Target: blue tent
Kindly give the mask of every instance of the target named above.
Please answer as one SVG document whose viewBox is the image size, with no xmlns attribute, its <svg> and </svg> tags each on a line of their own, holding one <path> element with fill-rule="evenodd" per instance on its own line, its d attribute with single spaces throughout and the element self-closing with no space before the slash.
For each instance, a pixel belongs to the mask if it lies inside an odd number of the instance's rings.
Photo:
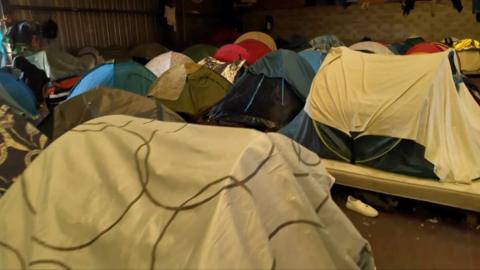
<svg viewBox="0 0 480 270">
<path fill-rule="evenodd" d="M 36 106 L 37 102 L 35 97 L 33 93 L 29 87 L 12 75 L 4 71 L 0 71 L 0 100 L 11 108 L 15 112 L 26 117 L 31 119 L 35 119 L 38 115 L 38 111 Z"/>
<path fill-rule="evenodd" d="M 316 73 L 319 69 L 325 57 L 325 55 L 319 51 L 313 50 L 305 50 L 299 53 L 299 55 L 307 61 L 311 66 Z"/>
<path fill-rule="evenodd" d="M 315 72 L 307 61 L 294 52 L 287 50 L 280 50 L 269 53 L 252 65 L 230 90 L 226 97 L 221 101 L 210 111 L 208 121 L 211 123 L 215 123 L 223 125 L 236 125 L 254 128 L 261 130 L 275 131 L 287 124 L 300 112 L 309 93 L 311 84 L 315 74 Z"/>
<path fill-rule="evenodd" d="M 85 74 L 74 87 L 68 99 L 86 92 L 93 89 L 101 86 L 125 90 L 140 95 L 146 95 L 150 87 L 157 78 L 152 72 L 143 66 L 133 61 L 122 61 L 120 62 L 113 62 L 100 65 Z"/>
</svg>

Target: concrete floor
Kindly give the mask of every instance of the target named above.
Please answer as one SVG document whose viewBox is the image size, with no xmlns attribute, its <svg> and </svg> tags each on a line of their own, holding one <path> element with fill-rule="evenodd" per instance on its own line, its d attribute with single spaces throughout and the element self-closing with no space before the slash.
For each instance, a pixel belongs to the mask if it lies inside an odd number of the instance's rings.
<svg viewBox="0 0 480 270">
<path fill-rule="evenodd" d="M 381 212 L 377 218 L 367 218 L 345 208 L 346 197 L 355 191 L 351 189 L 342 187 L 335 187 L 332 191 L 333 198 L 365 238 L 369 240 L 373 250 L 376 263 L 378 269 L 480 269 L 480 227 L 476 229 L 469 229 L 465 221 L 465 213 L 459 210 L 410 200 L 399 200 L 399 206 L 389 212 Z"/>
</svg>

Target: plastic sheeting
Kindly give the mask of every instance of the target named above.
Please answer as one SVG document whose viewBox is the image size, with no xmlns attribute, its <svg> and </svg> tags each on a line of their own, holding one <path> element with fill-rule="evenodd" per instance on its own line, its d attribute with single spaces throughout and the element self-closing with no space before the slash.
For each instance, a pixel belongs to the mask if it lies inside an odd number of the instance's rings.
<svg viewBox="0 0 480 270">
<path fill-rule="evenodd" d="M 83 74 L 87 68 L 87 67 L 83 65 L 79 58 L 57 49 L 49 48 L 51 49 L 44 50 L 27 57 L 26 58 L 33 64 L 38 68 L 45 71 L 46 75 L 52 80 L 57 80 L 73 76 L 78 76 Z"/>
</svg>

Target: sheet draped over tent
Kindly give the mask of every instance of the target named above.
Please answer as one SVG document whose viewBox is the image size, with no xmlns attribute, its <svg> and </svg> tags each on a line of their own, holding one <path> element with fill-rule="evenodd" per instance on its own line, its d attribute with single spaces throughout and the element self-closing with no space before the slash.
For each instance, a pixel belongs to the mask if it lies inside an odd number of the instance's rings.
<svg viewBox="0 0 480 270">
<path fill-rule="evenodd" d="M 425 158 L 435 165 L 435 172 L 441 181 L 469 183 L 480 176 L 480 109 L 463 83 L 456 88 L 448 56 L 451 50 L 439 53 L 404 57 L 365 54 L 342 47 L 333 49 L 328 54 L 314 80 L 305 109 L 311 118 L 321 123 L 338 129 L 347 134 L 351 132 L 359 132 L 363 135 L 380 135 L 413 140 L 425 147 Z"/>
<path fill-rule="evenodd" d="M 333 179 L 322 166 L 318 156 L 280 134 L 267 134 L 245 129 L 224 128 L 163 122 L 123 116 L 111 116 L 98 118 L 75 128 L 53 143 L 24 173 L 0 201 L 0 216 L 7 218 L 0 219 L 0 269 L 24 268 L 28 265 L 44 268 L 58 266 L 70 269 L 272 269 L 374 269 L 370 247 L 331 199 L 329 192 Z"/>
</svg>

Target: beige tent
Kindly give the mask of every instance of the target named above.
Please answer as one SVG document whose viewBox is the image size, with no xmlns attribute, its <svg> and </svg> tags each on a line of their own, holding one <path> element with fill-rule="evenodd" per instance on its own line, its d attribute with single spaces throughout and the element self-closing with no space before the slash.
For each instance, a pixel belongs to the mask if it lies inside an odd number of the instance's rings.
<svg viewBox="0 0 480 270">
<path fill-rule="evenodd" d="M 154 58 L 148 62 L 145 66 L 147 68 L 151 71 L 158 77 L 159 77 L 165 72 L 171 68 L 182 64 L 191 63 L 195 63 L 192 59 L 185 55 L 181 53 L 170 51 L 171 52 L 164 53 Z"/>
<path fill-rule="evenodd" d="M 480 109 L 463 83 L 456 85 L 452 73 L 449 57 L 451 50 L 434 54 L 414 55 L 408 57 L 373 55 L 356 52 L 344 47 L 331 49 L 314 80 L 305 109 L 309 116 L 316 121 L 339 130 L 347 134 L 358 132 L 361 136 L 370 135 L 387 136 L 395 138 L 409 139 L 425 147 L 425 159 L 434 164 L 434 171 L 441 181 L 470 184 L 473 180 L 480 178 L 480 117 Z"/>
<path fill-rule="evenodd" d="M 251 39 L 260 41 L 261 42 L 268 46 L 272 51 L 277 50 L 277 47 L 275 42 L 273 38 L 267 34 L 262 32 L 247 32 L 239 37 L 235 42 L 235 44 L 237 44 L 245 40 Z"/>
<path fill-rule="evenodd" d="M 104 58 L 101 56 L 98 50 L 92 47 L 85 47 L 81 49 L 80 49 L 77 55 L 78 55 L 79 59 L 88 70 L 91 69 L 97 65 L 105 62 Z"/>
<path fill-rule="evenodd" d="M 63 136 L 43 152 L 17 181 L 0 201 L 0 269 L 28 268 L 105 269 L 374 269 L 370 247 L 330 197 L 329 191 L 334 179 L 324 169 L 317 155 L 279 134 L 268 134 L 246 129 L 213 127 L 154 121 L 124 116 L 110 116 L 96 119 L 77 127 Z"/>
<path fill-rule="evenodd" d="M 374 53 L 375 54 L 392 55 L 394 54 L 388 47 L 380 43 L 372 41 L 366 41 L 362 42 L 359 42 L 348 47 L 352 50 L 368 52 Z"/>
</svg>

